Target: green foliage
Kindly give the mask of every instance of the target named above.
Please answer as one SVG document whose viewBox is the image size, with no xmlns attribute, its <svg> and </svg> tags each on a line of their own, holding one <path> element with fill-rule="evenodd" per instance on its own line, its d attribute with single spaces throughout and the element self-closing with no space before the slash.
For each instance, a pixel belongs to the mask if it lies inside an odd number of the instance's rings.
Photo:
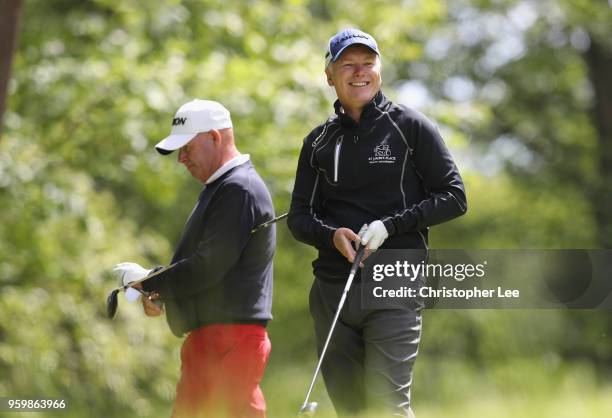
<svg viewBox="0 0 612 418">
<path fill-rule="evenodd" d="M 170 157 L 159 157 L 151 147 L 168 133 L 170 117 L 179 105 L 196 96 L 218 100 L 231 109 L 239 148 L 250 155 L 270 188 L 278 214 L 288 209 L 297 157 L 304 136 L 330 113 L 333 96 L 323 77 L 323 55 L 327 38 L 344 26 L 356 26 L 375 34 L 383 53 L 384 91 L 399 101 L 404 82 L 417 79 L 427 87 L 430 97 L 420 108 L 437 121 L 463 173 L 470 207 L 466 217 L 432 229 L 431 244 L 438 248 L 590 248 L 598 246 L 594 191 L 599 190 L 597 157 L 603 145 L 589 113 L 595 104 L 582 42 L 585 34 L 607 46 L 611 38 L 610 11 L 605 2 L 419 1 L 373 1 L 364 6 L 348 2 L 315 0 L 189 1 L 32 0 L 25 3 L 19 47 L 14 66 L 0 158 L 0 344 L 0 394 L 16 396 L 46 395 L 66 398 L 73 407 L 67 416 L 168 416 L 178 374 L 180 341 L 171 335 L 163 319 L 145 319 L 137 305 L 128 305 L 121 296 L 118 318 L 109 322 L 104 316 L 104 299 L 115 283 L 108 270 L 119 261 L 132 260 L 147 265 L 168 264 L 175 243 L 201 187 Z M 596 312 L 429 312 L 425 313 L 425 329 L 415 379 L 415 402 L 425 416 L 506 416 L 487 403 L 513 391 L 521 416 L 556 416 L 557 382 L 562 382 L 565 405 L 577 415 L 603 417 L 610 391 L 594 370 L 608 370 L 612 362 L 609 315 Z M 294 241 L 284 225 L 278 225 L 278 249 L 275 261 L 274 319 L 269 328 L 274 348 L 264 384 L 273 417 L 290 414 L 300 405 L 314 364 L 314 344 L 307 304 L 314 250 Z M 491 59 L 497 44 L 512 35 L 521 39 L 523 50 L 506 61 Z M 447 80 L 458 76 L 474 88 L 468 99 L 456 97 Z M 457 386 L 474 388 L 466 400 L 456 393 Z M 571 384 L 593 389 L 569 397 Z M 320 385 L 316 392 L 326 409 L 331 408 Z M 594 405 L 592 409 L 576 404 L 582 395 Z M 431 405 L 453 410 L 453 405 L 469 412 L 457 415 Z M 524 385 L 536 395 L 525 401 Z"/>
</svg>

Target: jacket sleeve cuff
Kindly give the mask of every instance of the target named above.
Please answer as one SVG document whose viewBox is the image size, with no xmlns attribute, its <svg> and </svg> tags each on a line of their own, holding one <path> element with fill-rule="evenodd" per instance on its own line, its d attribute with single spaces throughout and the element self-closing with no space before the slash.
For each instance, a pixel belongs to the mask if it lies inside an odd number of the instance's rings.
<svg viewBox="0 0 612 418">
<path fill-rule="evenodd" d="M 389 236 L 393 236 L 395 234 L 396 230 L 391 218 L 388 218 L 382 221 L 386 229 Z"/>
<path fill-rule="evenodd" d="M 153 279 L 146 280 L 142 282 L 142 288 L 144 291 L 151 292 L 158 292 L 159 290 L 157 284 L 159 284 L 157 282 L 154 277 Z M 162 269 L 165 266 L 157 266 L 151 270 L 150 274 L 152 274 Z"/>
<path fill-rule="evenodd" d="M 337 229 L 338 228 L 334 228 L 329 230 L 328 239 L 328 245 L 333 249 L 335 248 L 334 239 L 334 235 Z"/>
</svg>

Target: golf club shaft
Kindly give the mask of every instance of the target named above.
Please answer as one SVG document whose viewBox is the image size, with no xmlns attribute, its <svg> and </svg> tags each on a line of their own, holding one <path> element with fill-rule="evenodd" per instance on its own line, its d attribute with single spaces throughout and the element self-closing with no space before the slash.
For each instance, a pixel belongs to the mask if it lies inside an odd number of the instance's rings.
<svg viewBox="0 0 612 418">
<path fill-rule="evenodd" d="M 305 408 L 308 403 L 324 358 L 326 351 L 331 340 L 331 338 L 341 311 L 345 302 L 348 292 L 351 286 L 360 263 L 364 254 L 365 248 L 360 244 L 357 250 L 353 264 L 351 268 L 350 273 L 345 286 L 336 312 L 331 325 L 323 348 L 311 382 L 304 402 L 301 408 Z"/>
<path fill-rule="evenodd" d="M 258 231 L 259 230 L 267 227 L 287 217 L 288 216 L 288 212 L 287 212 L 261 224 L 255 227 L 251 230 L 251 234 Z"/>
<path fill-rule="evenodd" d="M 114 290 L 121 291 L 125 291 L 129 287 L 133 287 L 133 285 L 143 282 L 156 276 L 175 266 L 176 263 L 169 265 L 162 268 L 153 273 L 146 276 L 138 280 L 133 281 L 126 285 L 120 286 Z M 251 230 L 251 234 L 257 231 L 281 220 L 287 217 L 289 213 L 285 213 L 281 215 L 263 223 L 257 226 Z"/>
</svg>

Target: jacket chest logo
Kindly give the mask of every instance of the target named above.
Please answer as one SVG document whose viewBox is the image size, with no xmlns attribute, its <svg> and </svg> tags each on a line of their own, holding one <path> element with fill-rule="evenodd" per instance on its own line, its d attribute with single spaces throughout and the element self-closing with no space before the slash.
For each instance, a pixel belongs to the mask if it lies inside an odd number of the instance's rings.
<svg viewBox="0 0 612 418">
<path fill-rule="evenodd" d="M 396 163 L 396 158 L 393 154 L 391 149 L 389 145 L 385 143 L 380 143 L 374 148 L 372 157 L 368 157 L 369 164 L 390 163 Z"/>
</svg>

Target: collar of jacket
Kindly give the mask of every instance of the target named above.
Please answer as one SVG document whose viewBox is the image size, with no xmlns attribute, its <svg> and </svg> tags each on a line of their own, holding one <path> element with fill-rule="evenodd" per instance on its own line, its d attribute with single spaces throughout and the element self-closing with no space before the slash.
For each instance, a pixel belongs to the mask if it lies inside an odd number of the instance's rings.
<svg viewBox="0 0 612 418">
<path fill-rule="evenodd" d="M 376 118 L 380 116 L 380 112 L 375 109 L 385 110 L 390 102 L 380 89 L 370 102 L 364 106 L 360 118 L 359 124 L 343 112 L 339 99 L 334 102 L 334 106 L 335 112 L 338 116 L 340 122 L 343 126 L 353 128 L 351 129 L 368 130 L 372 125 Z"/>
</svg>

